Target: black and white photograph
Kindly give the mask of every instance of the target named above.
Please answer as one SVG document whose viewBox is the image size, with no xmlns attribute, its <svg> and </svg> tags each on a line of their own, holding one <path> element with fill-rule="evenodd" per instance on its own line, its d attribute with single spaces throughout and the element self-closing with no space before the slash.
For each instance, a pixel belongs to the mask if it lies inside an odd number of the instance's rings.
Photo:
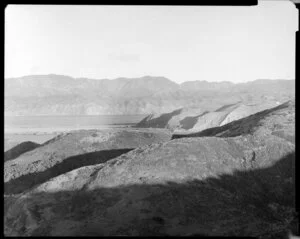
<svg viewBox="0 0 300 239">
<path fill-rule="evenodd" d="M 75 5 L 8 4 L 4 11 L 4 237 L 61 236 L 101 237 L 119 236 L 148 237 L 152 236 L 247 237 L 266 239 L 283 239 L 300 238 L 295 183 L 295 119 L 296 33 L 298 29 L 298 10 L 293 0 L 259 0 L 256 5 L 243 6 L 197 5 Z"/>
</svg>

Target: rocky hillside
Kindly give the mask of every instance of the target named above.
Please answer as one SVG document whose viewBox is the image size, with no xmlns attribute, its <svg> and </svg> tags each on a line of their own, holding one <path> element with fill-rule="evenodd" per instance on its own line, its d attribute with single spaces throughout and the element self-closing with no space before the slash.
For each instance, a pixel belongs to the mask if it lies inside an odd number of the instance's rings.
<svg viewBox="0 0 300 239">
<path fill-rule="evenodd" d="M 185 82 L 181 84 L 175 83 L 164 77 L 155 77 L 147 76 L 139 78 L 119 78 L 112 80 L 105 79 L 101 80 L 88 79 L 84 78 L 73 78 L 68 76 L 49 74 L 51 75 L 36 75 L 5 79 L 5 115 L 96 115 L 119 114 L 147 114 L 152 113 L 159 114 L 172 111 L 184 107 L 202 107 L 205 105 L 220 107 L 225 104 L 229 104 L 236 103 L 242 100 L 260 101 L 265 98 L 271 98 L 277 101 L 283 101 L 294 95 L 295 88 L 294 80 L 262 80 L 239 84 L 235 84 L 227 82 L 211 83 L 204 81 Z"/>
<path fill-rule="evenodd" d="M 237 120 L 258 112 L 275 106 L 279 104 L 279 102 L 272 100 L 266 100 L 259 103 L 247 102 L 249 103 L 240 102 L 224 105 L 220 107 L 215 107 L 214 110 L 208 110 L 212 108 L 212 104 L 208 107 L 202 104 L 197 107 L 187 107 L 176 110 L 172 112 L 159 115 L 158 116 L 150 115 L 146 117 L 137 124 L 136 123 L 136 127 L 145 128 L 167 128 L 174 131 L 174 133 L 184 133 L 197 132 L 202 130 L 227 124 L 235 120 Z"/>
<path fill-rule="evenodd" d="M 254 135 L 259 134 L 268 134 L 275 135 L 291 142 L 295 144 L 295 99 L 292 100 L 285 103 L 270 109 L 265 110 L 241 119 L 232 122 L 223 126 L 210 128 L 197 133 L 189 134 L 174 134 L 171 138 L 198 137 L 210 136 L 225 137 L 234 137 L 239 135 L 252 134 Z M 262 124 L 265 127 L 261 127 Z"/>
<path fill-rule="evenodd" d="M 25 153 L 14 159 L 5 162 L 4 167 L 4 183 L 5 193 L 9 194 L 14 193 L 19 193 L 24 191 L 39 183 L 43 182 L 53 177 L 79 167 L 89 165 L 105 162 L 109 159 L 118 156 L 135 148 L 154 143 L 164 142 L 170 139 L 171 135 L 168 131 L 164 130 L 148 131 L 150 130 L 118 129 L 108 129 L 106 130 L 83 130 L 66 133 L 61 134 L 45 143 L 39 147 L 31 151 Z"/>
<path fill-rule="evenodd" d="M 288 102 L 277 107 L 228 124 L 212 130 L 209 134 L 190 135 L 169 141 L 145 145 L 104 163 L 79 168 L 53 178 L 20 195 L 5 196 L 5 235 L 16 236 L 100 236 L 122 235 L 143 236 L 176 236 L 193 235 L 216 236 L 254 236 L 260 238 L 283 238 L 287 231 L 292 229 L 295 223 L 294 184 L 294 175 L 295 145 L 293 141 L 295 120 L 294 102 Z"/>
</svg>

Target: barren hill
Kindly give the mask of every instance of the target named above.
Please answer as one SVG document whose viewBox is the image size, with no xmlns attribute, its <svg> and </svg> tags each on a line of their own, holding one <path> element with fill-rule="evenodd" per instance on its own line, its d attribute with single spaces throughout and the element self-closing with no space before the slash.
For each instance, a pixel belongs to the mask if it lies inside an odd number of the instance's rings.
<svg viewBox="0 0 300 239">
<path fill-rule="evenodd" d="M 214 127 L 224 125 L 232 121 L 240 119 L 263 110 L 276 106 L 279 102 L 274 101 L 270 100 L 268 100 L 258 103 L 245 103 L 240 101 L 236 103 L 228 104 L 216 107 L 211 111 L 212 106 L 199 105 L 198 107 L 187 107 L 176 110 L 172 112 L 159 115 L 158 116 L 150 115 L 144 118 L 143 120 L 136 124 L 136 127 L 147 128 L 167 128 L 172 130 L 176 133 L 188 133 L 195 132 Z"/>
<path fill-rule="evenodd" d="M 105 163 L 76 169 L 52 179 L 19 196 L 10 196 L 6 198 L 5 223 L 5 235 L 15 236 L 19 235 L 34 236 L 99 236 L 122 235 L 142 236 L 191 235 L 197 234 L 211 236 L 256 236 L 260 238 L 277 237 L 282 238 L 294 222 L 294 159 L 295 143 L 282 135 L 294 135 L 295 114 L 293 102 L 288 102 L 268 111 L 264 111 L 238 121 L 220 127 L 217 134 L 213 130 L 212 137 L 200 137 L 203 135 L 195 135 L 140 147 Z"/>
<path fill-rule="evenodd" d="M 153 143 L 163 142 L 171 139 L 171 134 L 165 130 L 155 130 L 157 131 L 126 129 L 109 129 L 107 130 L 83 130 L 60 134 L 55 138 L 48 141 L 39 147 L 31 151 L 27 152 L 12 160 L 6 161 L 4 167 L 4 172 L 5 192 L 9 194 L 14 193 L 19 193 L 30 188 L 36 184 L 43 182 L 53 177 L 79 167 L 93 164 L 102 163 L 112 158 L 138 147 Z"/>
<path fill-rule="evenodd" d="M 294 143 L 295 141 L 295 99 L 294 99 L 280 105 L 257 113 L 241 119 L 219 127 L 215 127 L 207 129 L 197 133 L 189 134 L 174 134 L 171 138 L 194 137 L 214 136 L 223 137 L 232 137 L 240 135 L 249 134 L 259 135 L 260 134 L 271 134 L 285 139 Z M 262 124 L 265 127 L 261 127 Z"/>
</svg>

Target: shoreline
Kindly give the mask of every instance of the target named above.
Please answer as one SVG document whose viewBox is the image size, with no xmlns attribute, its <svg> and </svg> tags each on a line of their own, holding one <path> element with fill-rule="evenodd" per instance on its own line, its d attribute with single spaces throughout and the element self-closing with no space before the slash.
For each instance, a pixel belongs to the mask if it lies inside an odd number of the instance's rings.
<svg viewBox="0 0 300 239">
<path fill-rule="evenodd" d="M 156 130 L 169 131 L 168 129 L 156 128 L 139 128 L 133 126 L 135 124 L 127 125 L 121 124 L 123 125 L 107 125 L 100 127 L 92 127 L 94 126 L 76 128 L 72 127 L 68 128 L 32 128 L 34 129 L 23 128 L 5 129 L 4 138 L 4 152 L 5 152 L 19 144 L 23 142 L 30 141 L 35 143 L 42 144 L 61 134 L 70 132 L 74 131 L 85 130 L 102 130 L 117 129 L 124 130 L 128 129 L 136 131 L 134 130 L 140 131 L 138 130 L 149 131 Z"/>
<path fill-rule="evenodd" d="M 114 124 L 112 125 L 94 126 L 74 127 L 69 127 L 49 128 L 5 128 L 4 131 L 4 135 L 22 135 L 26 134 L 35 135 L 56 134 L 78 130 L 98 130 L 114 128 L 133 128 L 131 127 L 135 125 L 133 124 Z"/>
<path fill-rule="evenodd" d="M 28 141 L 34 142 L 40 144 L 42 144 L 51 139 L 63 133 L 67 133 L 71 131 L 82 130 L 101 130 L 117 128 L 122 129 L 131 128 L 131 126 L 124 124 L 120 125 L 104 125 L 100 127 L 91 126 L 81 127 L 71 127 L 49 128 L 4 128 L 4 150 L 5 152 L 11 148 L 23 142 Z"/>
</svg>

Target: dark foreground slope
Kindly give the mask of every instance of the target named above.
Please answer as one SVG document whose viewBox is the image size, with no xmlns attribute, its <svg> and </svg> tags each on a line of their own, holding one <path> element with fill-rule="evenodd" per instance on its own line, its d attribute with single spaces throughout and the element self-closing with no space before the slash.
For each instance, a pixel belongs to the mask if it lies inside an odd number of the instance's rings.
<svg viewBox="0 0 300 239">
<path fill-rule="evenodd" d="M 25 141 L 27 142 L 23 142 L 15 146 L 4 153 L 4 161 L 5 161 L 17 158 L 19 156 L 24 153 L 32 150 L 40 146 L 41 145 L 30 141 Z"/>
<path fill-rule="evenodd" d="M 5 202 L 5 236 L 98 236 L 121 235 L 143 236 L 158 235 L 186 235 L 257 236 L 261 238 L 282 238 L 295 222 L 294 181 L 295 146 L 293 142 L 273 133 L 272 129 L 275 121 L 280 130 L 292 132 L 286 125 L 294 126 L 294 105 L 290 102 L 286 105 L 259 119 L 260 125 L 253 126 L 253 130 L 227 137 L 198 137 L 177 139 L 167 142 L 143 146 L 102 164 L 79 168 L 54 178 L 21 195 L 7 196 Z M 251 122 L 245 121 L 243 128 Z"/>
<path fill-rule="evenodd" d="M 5 194 L 10 194 L 19 193 L 60 174 L 64 173 L 82 166 L 91 165 L 105 162 L 110 159 L 118 156 L 135 148 L 153 143 L 163 142 L 169 140 L 171 136 L 167 131 L 163 130 L 149 131 L 149 130 L 119 129 L 111 129 L 107 130 L 80 130 L 62 134 L 50 140 L 34 150 L 27 152 L 12 160 L 6 161 L 4 167 Z"/>
<path fill-rule="evenodd" d="M 231 174 L 224 174 L 217 177 L 209 177 L 203 180 L 189 180 L 181 183 L 172 181 L 153 184 L 141 183 L 120 185 L 116 187 L 99 187 L 93 190 L 80 189 L 70 188 L 62 190 L 54 190 L 36 191 L 31 194 L 14 200 L 9 207 L 9 199 L 7 203 L 5 217 L 5 235 L 14 236 L 90 236 L 129 235 L 136 236 L 189 235 L 198 234 L 210 236 L 214 235 L 227 236 L 261 236 L 262 239 L 272 235 L 284 235 L 288 229 L 292 231 L 294 216 L 294 196 L 293 191 L 294 185 L 290 179 L 289 172 L 293 172 L 292 163 L 295 157 L 291 153 L 271 167 L 249 171 L 235 171 Z M 85 176 L 91 177 L 91 173 L 87 172 Z"/>
</svg>

